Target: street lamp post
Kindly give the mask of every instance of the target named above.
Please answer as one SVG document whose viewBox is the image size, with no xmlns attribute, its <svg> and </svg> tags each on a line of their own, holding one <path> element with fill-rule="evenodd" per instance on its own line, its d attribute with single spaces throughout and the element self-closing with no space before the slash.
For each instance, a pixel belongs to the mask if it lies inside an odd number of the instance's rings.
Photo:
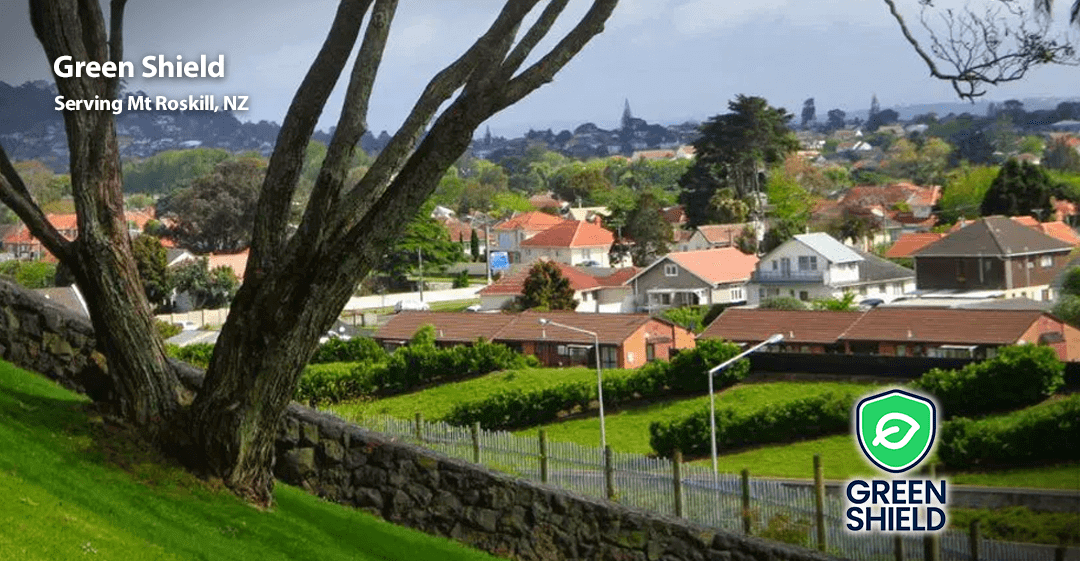
<svg viewBox="0 0 1080 561">
<path fill-rule="evenodd" d="M 715 374 L 726 368 L 737 361 L 765 346 L 775 344 L 784 339 L 783 334 L 774 334 L 764 341 L 751 347 L 732 358 L 712 368 L 708 372 L 708 390 L 710 398 L 710 425 L 711 455 L 712 465 L 714 472 L 714 477 L 718 476 L 718 466 L 715 417 L 715 404 L 714 385 L 713 381 Z"/>
<path fill-rule="evenodd" d="M 567 329 L 592 336 L 594 340 L 599 408 L 600 432 L 600 441 L 602 450 L 606 450 L 606 436 L 604 406 L 602 386 L 602 374 L 600 358 L 600 348 L 598 334 L 594 332 L 576 327 L 555 322 L 545 318 L 541 318 L 538 322 L 542 325 L 550 325 Z"/>
</svg>

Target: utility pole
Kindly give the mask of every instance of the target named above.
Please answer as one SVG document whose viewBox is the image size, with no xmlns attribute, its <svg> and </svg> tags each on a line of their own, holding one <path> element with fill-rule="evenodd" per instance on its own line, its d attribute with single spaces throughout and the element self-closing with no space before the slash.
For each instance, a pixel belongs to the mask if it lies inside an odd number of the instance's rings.
<svg viewBox="0 0 1080 561">
<path fill-rule="evenodd" d="M 484 223 L 484 232 L 485 262 L 487 285 L 491 285 L 492 281 L 490 263 L 490 235 L 489 231 L 490 221 L 489 217 L 485 216 Z"/>
<path fill-rule="evenodd" d="M 417 247 L 418 260 L 419 266 L 419 296 L 420 302 L 424 302 L 424 295 L 423 297 L 424 287 L 423 266 L 422 249 L 423 248 Z"/>
</svg>

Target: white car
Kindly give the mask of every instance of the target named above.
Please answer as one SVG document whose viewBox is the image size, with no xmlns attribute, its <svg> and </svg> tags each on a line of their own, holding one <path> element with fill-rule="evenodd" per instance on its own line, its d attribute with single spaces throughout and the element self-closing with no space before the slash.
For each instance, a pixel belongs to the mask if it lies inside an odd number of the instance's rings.
<svg viewBox="0 0 1080 561">
<path fill-rule="evenodd" d="M 394 307 L 395 312 L 410 311 L 426 311 L 430 310 L 430 306 L 426 302 L 413 300 L 401 300 L 396 303 Z"/>
</svg>

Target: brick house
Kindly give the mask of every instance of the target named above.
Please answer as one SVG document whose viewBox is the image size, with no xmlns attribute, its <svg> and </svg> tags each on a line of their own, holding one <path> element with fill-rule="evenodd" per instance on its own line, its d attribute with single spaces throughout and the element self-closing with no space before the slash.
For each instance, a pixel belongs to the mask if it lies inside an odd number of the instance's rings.
<svg viewBox="0 0 1080 561">
<path fill-rule="evenodd" d="M 1041 301 L 1049 301 L 1054 299 L 1051 283 L 1068 263 L 1073 245 L 1002 216 L 982 218 L 915 252 L 913 256 L 916 275 L 916 286 L 919 291 L 988 291 L 1007 298 L 1021 296 Z"/>
<path fill-rule="evenodd" d="M 595 365 L 594 341 L 591 336 L 550 324 L 540 325 L 541 318 L 597 333 L 600 345 L 601 364 L 602 368 L 637 368 L 652 360 L 667 360 L 674 350 L 692 348 L 696 345 L 693 333 L 668 321 L 642 314 L 583 314 L 561 311 L 543 313 L 529 311 L 517 314 L 458 313 L 450 312 L 403 312 L 395 315 L 372 337 L 386 348 L 404 345 L 421 326 L 429 324 L 436 329 L 436 345 L 470 344 L 480 338 L 505 344 L 523 353 L 536 356 L 544 366 Z"/>
</svg>

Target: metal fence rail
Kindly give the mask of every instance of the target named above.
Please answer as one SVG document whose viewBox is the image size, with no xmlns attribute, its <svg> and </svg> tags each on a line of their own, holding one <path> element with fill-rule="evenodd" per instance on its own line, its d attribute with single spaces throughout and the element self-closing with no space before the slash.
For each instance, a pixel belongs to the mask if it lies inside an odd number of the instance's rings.
<svg viewBox="0 0 1080 561">
<path fill-rule="evenodd" d="M 547 442 L 543 435 L 535 437 L 425 421 L 419 415 L 412 421 L 385 416 L 365 417 L 352 422 L 373 431 L 440 452 L 448 456 L 480 464 L 527 479 L 538 481 L 586 495 L 611 499 L 620 503 L 668 515 L 678 515 L 697 523 L 729 531 L 742 532 L 814 548 L 859 561 L 891 561 L 897 558 L 926 561 L 924 537 L 894 534 L 855 534 L 846 530 L 842 497 L 830 495 L 823 496 L 824 547 L 817 542 L 816 501 L 814 488 L 765 479 L 744 478 L 737 474 L 715 474 L 708 467 L 679 463 L 677 480 L 672 460 L 611 451 L 607 463 L 603 449 L 564 442 Z M 1053 561 L 1056 555 L 1051 547 L 998 541 L 980 538 L 978 542 L 979 561 Z M 972 561 L 972 538 L 966 531 L 948 530 L 938 533 L 940 561 Z"/>
</svg>

